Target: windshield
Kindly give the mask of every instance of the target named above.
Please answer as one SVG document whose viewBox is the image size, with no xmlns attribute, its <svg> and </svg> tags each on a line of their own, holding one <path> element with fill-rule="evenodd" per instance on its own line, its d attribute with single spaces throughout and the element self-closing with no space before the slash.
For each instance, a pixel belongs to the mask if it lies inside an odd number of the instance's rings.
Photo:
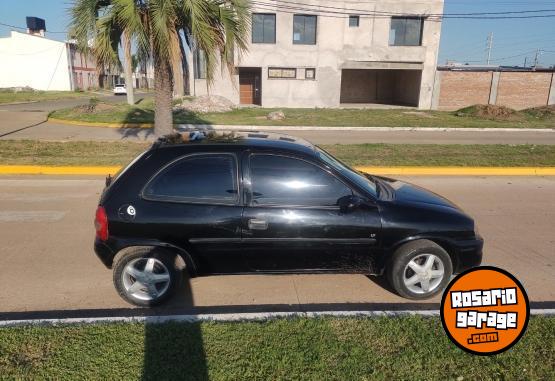
<svg viewBox="0 0 555 381">
<path fill-rule="evenodd" d="M 316 147 L 316 151 L 320 158 L 327 164 L 334 169 L 339 172 L 346 177 L 373 196 L 377 198 L 376 184 L 368 178 L 362 174 L 350 168 L 336 159 L 321 148 Z"/>
</svg>

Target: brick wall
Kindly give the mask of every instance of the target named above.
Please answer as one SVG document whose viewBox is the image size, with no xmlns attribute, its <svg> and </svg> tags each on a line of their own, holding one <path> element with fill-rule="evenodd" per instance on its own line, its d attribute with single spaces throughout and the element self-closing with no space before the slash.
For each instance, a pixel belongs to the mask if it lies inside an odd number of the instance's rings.
<svg viewBox="0 0 555 381">
<path fill-rule="evenodd" d="M 553 73 L 545 72 L 500 72 L 498 81 L 497 94 L 493 93 L 496 105 L 501 105 L 520 110 L 527 108 L 547 105 L 550 92 L 554 92 L 552 81 Z M 440 80 L 438 110 L 455 110 L 475 104 L 489 104 L 493 72 L 447 71 L 439 71 Z"/>
<path fill-rule="evenodd" d="M 443 71 L 439 73 L 441 79 L 439 104 L 438 108 L 441 110 L 456 110 L 470 105 L 479 104 L 488 104 L 492 78 L 492 72 L 459 72 Z"/>
<path fill-rule="evenodd" d="M 502 72 L 500 75 L 497 98 L 496 104 L 506 106 L 518 110 L 533 107 L 546 105 L 550 89 L 552 73 L 533 73 L 511 72 Z"/>
</svg>

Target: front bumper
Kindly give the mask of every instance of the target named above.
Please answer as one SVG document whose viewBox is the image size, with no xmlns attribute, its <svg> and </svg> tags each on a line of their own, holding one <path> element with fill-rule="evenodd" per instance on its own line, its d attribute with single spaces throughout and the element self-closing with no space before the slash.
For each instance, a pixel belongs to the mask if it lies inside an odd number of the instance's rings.
<svg viewBox="0 0 555 381">
<path fill-rule="evenodd" d="M 452 248 L 456 258 L 454 273 L 460 273 L 468 269 L 479 266 L 482 262 L 484 242 L 482 236 L 476 235 L 475 239 L 458 241 L 453 242 Z"/>
</svg>

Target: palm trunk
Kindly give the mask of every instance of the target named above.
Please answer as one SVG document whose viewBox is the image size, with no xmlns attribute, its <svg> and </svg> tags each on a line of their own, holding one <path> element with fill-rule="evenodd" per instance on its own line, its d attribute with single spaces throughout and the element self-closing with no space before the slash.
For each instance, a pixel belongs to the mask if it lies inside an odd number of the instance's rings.
<svg viewBox="0 0 555 381">
<path fill-rule="evenodd" d="M 180 47 L 180 37 L 177 32 L 173 33 L 172 40 L 172 68 L 174 84 L 173 95 L 176 98 L 180 98 L 184 96 L 184 87 L 183 74 L 182 57 Z"/>
<path fill-rule="evenodd" d="M 173 132 L 172 99 L 172 92 L 173 88 L 172 83 L 171 66 L 169 61 L 162 59 L 155 53 L 154 54 L 155 97 L 155 122 L 154 131 L 156 136 L 161 136 Z"/>
<path fill-rule="evenodd" d="M 124 71 L 126 87 L 127 101 L 129 105 L 134 105 L 134 93 L 132 71 L 132 64 L 131 43 L 128 37 L 127 33 L 124 33 L 122 37 L 122 43 L 125 56 L 125 62 Z"/>
</svg>

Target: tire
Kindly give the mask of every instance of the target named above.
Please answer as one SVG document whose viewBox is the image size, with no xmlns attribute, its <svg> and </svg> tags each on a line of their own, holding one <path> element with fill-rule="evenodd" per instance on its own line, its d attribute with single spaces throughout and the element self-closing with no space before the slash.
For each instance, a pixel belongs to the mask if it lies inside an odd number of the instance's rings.
<svg viewBox="0 0 555 381">
<path fill-rule="evenodd" d="M 453 267 L 451 259 L 449 255 L 442 247 L 431 241 L 427 240 L 417 240 L 403 245 L 396 250 L 386 269 L 387 278 L 389 283 L 398 294 L 404 298 L 418 300 L 431 298 L 441 292 L 447 285 L 453 273 Z"/>
<path fill-rule="evenodd" d="M 175 265 L 175 254 L 169 251 L 160 248 L 152 247 L 133 247 L 122 250 L 115 257 L 113 268 L 113 279 L 114 285 L 119 295 L 128 302 L 134 305 L 142 307 L 148 307 L 158 305 L 170 298 L 178 288 L 181 282 L 182 277 L 182 273 Z"/>
</svg>

